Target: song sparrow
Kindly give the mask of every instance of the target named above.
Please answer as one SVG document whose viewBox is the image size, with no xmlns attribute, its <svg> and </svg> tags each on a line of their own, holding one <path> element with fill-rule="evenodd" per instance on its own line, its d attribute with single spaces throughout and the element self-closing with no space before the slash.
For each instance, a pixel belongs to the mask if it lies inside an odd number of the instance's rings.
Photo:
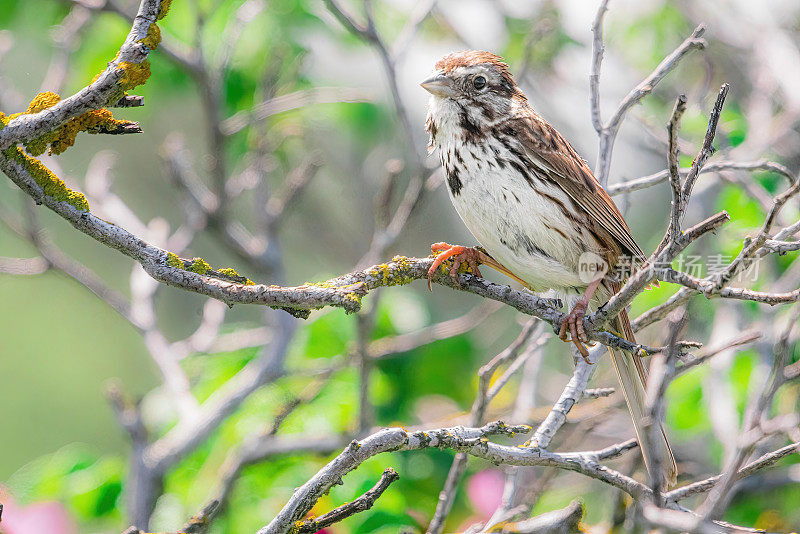
<svg viewBox="0 0 800 534">
<path fill-rule="evenodd" d="M 515 278 L 533 291 L 553 289 L 574 305 L 561 325 L 559 336 L 566 342 L 570 337 L 585 358 L 587 353 L 583 343 L 589 342 L 582 322 L 588 306 L 604 304 L 619 288 L 620 281 L 609 274 L 624 257 L 639 261 L 645 259 L 622 215 L 584 161 L 556 129 L 533 111 L 522 91 L 517 87 L 502 57 L 483 51 L 464 51 L 445 56 L 435 65 L 435 74 L 420 84 L 431 93 L 426 124 L 431 150 L 438 148 L 446 176 L 450 197 L 460 217 L 485 250 L 435 243 L 431 250 L 438 254 L 429 275 L 445 260 L 452 259 L 451 276 L 463 261 L 476 270 L 479 262 L 487 264 Z M 639 356 L 612 349 L 611 356 L 641 445 L 649 441 L 645 425 L 645 371 Z M 665 481 L 675 484 L 676 464 L 662 428 L 658 442 L 651 444 L 661 460 Z M 611 328 L 630 341 L 635 341 L 627 314 L 622 311 Z M 588 256 L 606 267 L 598 276 L 589 277 L 580 269 Z M 645 462 L 652 477 L 651 460 L 647 455 L 648 447 L 642 446 Z"/>
</svg>

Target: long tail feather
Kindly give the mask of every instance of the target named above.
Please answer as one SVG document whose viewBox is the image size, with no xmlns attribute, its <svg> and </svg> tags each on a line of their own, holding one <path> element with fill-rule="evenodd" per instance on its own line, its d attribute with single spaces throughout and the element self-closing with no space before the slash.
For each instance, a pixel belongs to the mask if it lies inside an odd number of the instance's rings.
<svg viewBox="0 0 800 534">
<path fill-rule="evenodd" d="M 669 487 L 675 485 L 677 476 L 677 468 L 674 457 L 663 428 L 659 434 L 659 438 L 652 445 L 648 447 L 649 435 L 645 427 L 646 415 L 645 401 L 646 393 L 645 386 L 647 379 L 646 372 L 639 356 L 626 353 L 617 349 L 610 349 L 612 360 L 618 376 L 620 385 L 625 397 L 648 472 L 652 475 L 652 467 L 655 462 L 649 456 L 649 451 L 653 450 L 658 455 L 663 472 L 663 477 Z M 635 338 L 626 312 L 622 311 L 615 321 L 615 329 L 628 340 L 635 343 Z"/>
</svg>

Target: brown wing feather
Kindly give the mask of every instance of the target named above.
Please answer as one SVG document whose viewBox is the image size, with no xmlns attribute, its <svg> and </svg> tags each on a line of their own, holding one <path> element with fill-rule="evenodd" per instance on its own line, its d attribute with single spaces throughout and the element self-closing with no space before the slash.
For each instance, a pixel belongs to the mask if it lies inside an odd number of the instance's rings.
<svg viewBox="0 0 800 534">
<path fill-rule="evenodd" d="M 540 117 L 531 111 L 529 116 L 513 120 L 511 127 L 524 148 L 528 157 L 549 171 L 551 177 L 589 216 L 615 239 L 626 253 L 641 260 L 645 258 L 644 253 L 634 239 L 628 226 L 618 208 L 605 190 L 596 179 L 586 163 L 558 131 Z"/>
</svg>

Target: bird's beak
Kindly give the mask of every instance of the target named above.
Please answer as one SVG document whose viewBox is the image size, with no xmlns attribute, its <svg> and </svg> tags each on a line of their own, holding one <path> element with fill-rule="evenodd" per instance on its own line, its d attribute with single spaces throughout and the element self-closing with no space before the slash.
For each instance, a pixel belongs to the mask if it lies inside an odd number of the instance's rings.
<svg viewBox="0 0 800 534">
<path fill-rule="evenodd" d="M 421 87 L 436 96 L 443 97 L 449 97 L 451 98 L 456 96 L 456 92 L 453 87 L 453 83 L 452 79 L 440 73 L 438 73 L 420 83 Z"/>
</svg>

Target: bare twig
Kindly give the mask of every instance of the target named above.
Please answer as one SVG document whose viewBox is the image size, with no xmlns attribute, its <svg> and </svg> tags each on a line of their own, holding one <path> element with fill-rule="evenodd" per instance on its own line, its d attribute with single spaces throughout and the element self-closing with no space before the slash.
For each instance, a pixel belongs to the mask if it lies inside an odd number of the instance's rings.
<svg viewBox="0 0 800 534">
<path fill-rule="evenodd" d="M 679 238 L 681 231 L 681 220 L 680 215 L 682 211 L 682 204 L 683 198 L 681 192 L 681 181 L 678 170 L 678 150 L 677 139 L 681 118 L 686 109 L 686 99 L 685 95 L 680 95 L 676 101 L 672 115 L 667 125 L 669 141 L 668 156 L 668 167 L 670 178 L 669 180 L 671 188 L 672 200 L 668 230 L 659 248 L 665 247 L 669 241 L 675 242 Z"/>
<path fill-rule="evenodd" d="M 69 70 L 71 56 L 76 43 L 81 38 L 82 34 L 89 25 L 91 19 L 89 10 L 82 6 L 75 4 L 53 34 L 54 51 L 48 69 L 40 86 L 40 91 L 51 91 L 56 93 L 60 92 Z"/>
<path fill-rule="evenodd" d="M 374 303 L 372 309 L 366 312 L 358 314 L 356 318 L 356 346 L 353 354 L 359 373 L 359 386 L 358 419 L 357 434 L 361 435 L 367 432 L 373 426 L 375 419 L 374 409 L 370 399 L 370 374 L 374 364 L 367 352 L 368 339 L 374 327 Z"/>
<path fill-rule="evenodd" d="M 217 514 L 219 506 L 219 502 L 215 501 L 211 501 L 203 507 L 201 511 L 190 519 L 183 528 L 178 531 L 177 534 L 203 534 L 207 532 L 213 519 Z"/>
<path fill-rule="evenodd" d="M 533 447 L 547 448 L 556 432 L 566 421 L 567 414 L 583 395 L 588 381 L 594 370 L 593 364 L 606 352 L 605 347 L 599 346 L 592 349 L 587 359 L 582 358 L 578 359 L 574 373 L 565 387 L 562 393 L 543 422 L 539 425 L 530 441 L 526 445 Z"/>
<path fill-rule="evenodd" d="M 651 74 L 630 91 L 620 103 L 614 114 L 606 123 L 602 122 L 599 103 L 599 78 L 603 52 L 602 33 L 602 24 L 604 15 L 607 8 L 607 0 L 602 0 L 592 29 L 594 34 L 592 72 L 590 80 L 592 111 L 592 121 L 594 128 L 598 131 L 599 139 L 598 161 L 595 170 L 595 175 L 603 186 L 607 186 L 614 143 L 620 127 L 629 110 L 646 96 L 651 93 L 657 84 L 670 72 L 674 69 L 683 57 L 693 50 L 705 48 L 706 43 L 701 37 L 706 29 L 702 24 L 695 28 L 691 35 L 659 64 Z"/>
<path fill-rule="evenodd" d="M 544 513 L 535 517 L 521 521 L 508 523 L 504 524 L 501 531 L 504 534 L 571 534 L 579 530 L 578 525 L 583 516 L 584 510 L 582 503 L 576 499 L 571 502 L 568 506 L 562 509 Z"/>
<path fill-rule="evenodd" d="M 42 257 L 24 258 L 0 257 L 0 273 L 18 275 L 36 275 L 44 273 L 49 269 L 49 264 L 47 260 Z"/>
<path fill-rule="evenodd" d="M 755 171 L 766 170 L 786 177 L 791 183 L 797 179 L 785 166 L 771 161 L 760 160 L 751 162 L 719 161 L 707 164 L 700 170 L 698 174 L 714 173 L 727 170 Z M 611 196 L 631 192 L 654 186 L 661 183 L 670 177 L 670 170 L 668 169 L 653 174 L 632 180 L 608 185 L 608 191 Z M 680 176 L 685 177 L 691 172 L 691 168 L 680 168 L 679 172 Z"/>
<path fill-rule="evenodd" d="M 608 4 L 609 0 L 601 0 L 591 29 L 593 36 L 592 63 L 590 77 L 590 93 L 591 115 L 592 124 L 598 135 L 602 136 L 604 132 L 604 127 L 602 120 L 600 105 L 600 72 L 604 53 L 603 34 L 603 21 L 608 8 Z"/>
<path fill-rule="evenodd" d="M 232 135 L 257 122 L 262 121 L 272 116 L 289 111 L 319 104 L 371 102 L 375 100 L 375 94 L 363 89 L 353 89 L 334 87 L 316 87 L 278 96 L 258 104 L 248 111 L 241 111 L 221 122 L 221 130 L 226 135 Z"/>
<path fill-rule="evenodd" d="M 376 485 L 358 498 L 339 507 L 319 517 L 305 520 L 298 524 L 295 528 L 297 533 L 314 533 L 326 527 L 341 521 L 346 518 L 358 513 L 365 511 L 371 508 L 376 501 L 391 484 L 400 478 L 396 471 L 391 468 L 387 468 L 383 473 Z"/>
<path fill-rule="evenodd" d="M 717 100 L 710 116 L 703 145 L 681 190 L 680 202 L 673 202 L 669 228 L 664 239 L 657 249 L 647 260 L 646 264 L 650 266 L 668 265 L 689 243 L 701 235 L 715 229 L 729 220 L 727 212 L 721 212 L 705 220 L 682 233 L 678 232 L 676 238 L 670 238 L 680 229 L 679 224 L 688 204 L 694 182 L 706 161 L 713 151 L 713 142 L 721 109 L 728 91 L 728 85 L 724 84 L 720 90 Z M 627 306 L 635 296 L 649 284 L 655 275 L 655 270 L 651 268 L 642 268 L 631 276 L 616 295 L 612 296 L 603 308 L 587 320 L 586 324 L 591 327 L 613 318 Z M 670 124 L 674 122 L 676 127 L 683 110 L 682 99 L 678 99 Z M 676 149 L 674 143 L 669 150 Z"/>
<path fill-rule="evenodd" d="M 421 346 L 441 340 L 457 336 L 470 331 L 481 324 L 500 308 L 500 304 L 494 301 L 479 303 L 465 314 L 461 316 L 424 327 L 417 330 L 375 340 L 369 343 L 367 350 L 370 357 L 378 359 L 395 354 L 410 351 Z"/>
<path fill-rule="evenodd" d="M 725 83 L 721 87 L 719 92 L 708 122 L 707 130 L 701 150 L 693 162 L 689 173 L 684 183 L 681 191 L 680 214 L 681 219 L 684 217 L 694 185 L 699 175 L 707 160 L 714 152 L 713 142 L 716 132 L 717 126 L 727 94 L 729 90 L 729 85 Z"/>
<path fill-rule="evenodd" d="M 698 514 L 705 519 L 716 519 L 721 515 L 727 495 L 739 477 L 740 468 L 753 450 L 756 442 L 764 436 L 764 432 L 761 428 L 762 420 L 766 417 L 778 390 L 784 381 L 784 372 L 785 362 L 789 353 L 787 340 L 800 315 L 800 308 L 791 314 L 788 326 L 776 343 L 770 374 L 759 395 L 746 409 L 742 427 L 735 451 L 720 479 L 698 510 Z"/>
<path fill-rule="evenodd" d="M 583 394 L 583 398 L 598 398 L 607 397 L 614 394 L 617 390 L 614 388 L 607 387 L 605 388 L 587 388 Z"/>
<path fill-rule="evenodd" d="M 650 366 L 650 373 L 648 377 L 645 401 L 645 406 L 647 417 L 645 428 L 649 436 L 645 445 L 650 448 L 648 455 L 651 464 L 648 470 L 650 474 L 650 486 L 653 491 L 655 502 L 660 505 L 662 488 L 668 483 L 664 478 L 664 470 L 667 466 L 662 465 L 661 457 L 654 448 L 653 444 L 657 442 L 662 432 L 665 413 L 665 396 L 666 390 L 674 375 L 675 367 L 678 357 L 677 342 L 687 320 L 685 310 L 676 310 L 671 317 L 667 346 L 665 351 L 654 356 Z"/>
<path fill-rule="evenodd" d="M 690 532 L 698 534 L 743 534 L 746 532 L 764 532 L 764 531 L 752 529 L 743 529 L 722 524 L 723 523 L 709 521 L 690 513 L 660 508 L 650 503 L 646 503 L 643 507 L 643 517 L 653 526 L 665 527 L 680 532 Z"/>
<path fill-rule="evenodd" d="M 735 478 L 737 480 L 747 477 L 763 469 L 770 467 L 782 458 L 795 453 L 800 453 L 800 443 L 793 443 L 763 455 L 757 459 L 749 463 L 737 471 Z M 677 502 L 690 496 L 710 491 L 722 478 L 724 475 L 720 474 L 712 477 L 677 488 L 663 495 L 665 502 Z"/>
<path fill-rule="evenodd" d="M 702 349 L 695 354 L 693 359 L 676 368 L 675 371 L 676 376 L 681 374 L 706 362 L 710 359 L 722 352 L 732 348 L 738 347 L 752 343 L 760 339 L 762 334 L 756 331 L 747 331 L 720 345 Z"/>
</svg>

